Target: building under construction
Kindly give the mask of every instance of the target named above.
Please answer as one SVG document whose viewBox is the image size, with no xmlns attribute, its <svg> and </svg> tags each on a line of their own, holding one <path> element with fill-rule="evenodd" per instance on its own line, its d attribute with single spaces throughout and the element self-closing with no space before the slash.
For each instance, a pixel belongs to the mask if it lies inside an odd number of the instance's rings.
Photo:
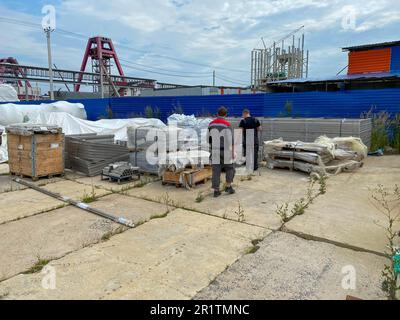
<svg viewBox="0 0 400 320">
<path fill-rule="evenodd" d="M 251 56 L 251 83 L 252 89 L 262 91 L 267 91 L 267 85 L 269 82 L 283 80 L 305 78 L 303 77 L 308 77 L 309 51 L 305 51 L 305 34 L 298 35 L 304 27 L 302 27 L 278 41 L 274 41 L 271 47 L 267 47 L 263 38 L 262 41 L 265 48 L 259 49 L 253 49 Z"/>
</svg>

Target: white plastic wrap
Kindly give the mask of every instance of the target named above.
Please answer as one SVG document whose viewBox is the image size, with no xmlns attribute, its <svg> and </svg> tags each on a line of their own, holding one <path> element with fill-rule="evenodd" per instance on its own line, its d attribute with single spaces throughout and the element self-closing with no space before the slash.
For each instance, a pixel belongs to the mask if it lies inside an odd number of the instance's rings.
<svg viewBox="0 0 400 320">
<path fill-rule="evenodd" d="M 199 142 L 196 144 L 203 150 L 208 150 L 209 148 L 208 142 L 206 138 L 207 136 L 207 130 L 210 123 L 213 119 L 211 118 L 203 118 L 201 119 L 197 118 L 193 115 L 174 114 L 167 118 L 168 126 L 176 126 L 184 130 L 181 132 L 181 136 L 191 136 L 194 129 L 197 133 Z"/>
<path fill-rule="evenodd" d="M 0 84 L 0 102 L 15 102 L 19 101 L 17 92 L 16 91 L 11 85 L 5 84 Z"/>
<path fill-rule="evenodd" d="M 9 125 L 19 123 L 29 122 L 33 119 L 35 119 L 38 113 L 45 113 L 62 112 L 67 113 L 79 119 L 86 119 L 87 117 L 83 104 L 79 103 L 71 103 L 63 101 L 59 101 L 57 102 L 48 104 L 32 105 L 13 104 L 11 103 L 4 104 L 0 104 L 0 125 L 6 126 Z"/>
<path fill-rule="evenodd" d="M 144 119 L 140 118 L 126 119 L 108 119 L 96 121 L 83 120 L 75 117 L 67 113 L 60 112 L 52 113 L 42 113 L 44 112 L 35 114 L 30 120 L 29 123 L 37 124 L 44 123 L 51 125 L 57 125 L 63 129 L 63 133 L 67 135 L 78 134 L 95 133 L 105 135 L 113 134 L 115 136 L 115 140 L 124 141 L 128 141 L 127 132 L 127 127 L 153 126 L 163 128 L 166 126 L 160 119 Z"/>
<path fill-rule="evenodd" d="M 2 137 L 2 142 L 0 146 L 0 163 L 3 163 L 8 161 L 7 144 L 7 137 L 5 131 L 5 127 L 4 127 L 0 125 L 0 132 L 3 132 Z"/>
</svg>

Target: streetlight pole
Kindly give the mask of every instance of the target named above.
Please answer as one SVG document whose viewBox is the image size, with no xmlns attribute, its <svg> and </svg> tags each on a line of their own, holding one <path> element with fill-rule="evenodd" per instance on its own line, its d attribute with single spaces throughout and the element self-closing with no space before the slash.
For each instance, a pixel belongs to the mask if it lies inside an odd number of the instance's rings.
<svg viewBox="0 0 400 320">
<path fill-rule="evenodd" d="M 216 83 L 216 72 L 214 69 L 213 74 L 213 87 L 215 87 Z"/>
<path fill-rule="evenodd" d="M 50 26 L 44 29 L 44 30 L 46 34 L 47 41 L 48 57 L 49 72 L 50 86 L 50 100 L 54 100 L 54 96 L 53 79 L 52 57 L 51 50 L 51 32 L 55 31 Z"/>
</svg>

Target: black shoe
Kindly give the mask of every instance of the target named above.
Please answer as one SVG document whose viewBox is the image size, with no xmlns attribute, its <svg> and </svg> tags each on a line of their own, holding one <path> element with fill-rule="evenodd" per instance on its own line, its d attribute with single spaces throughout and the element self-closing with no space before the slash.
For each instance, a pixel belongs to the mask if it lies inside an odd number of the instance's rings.
<svg viewBox="0 0 400 320">
<path fill-rule="evenodd" d="M 217 197 L 221 196 L 222 193 L 219 191 L 214 191 L 214 198 L 219 198 Z"/>
<path fill-rule="evenodd" d="M 235 194 L 235 191 L 232 186 L 231 187 L 227 187 L 225 190 L 226 193 L 231 194 L 229 195 Z"/>
</svg>

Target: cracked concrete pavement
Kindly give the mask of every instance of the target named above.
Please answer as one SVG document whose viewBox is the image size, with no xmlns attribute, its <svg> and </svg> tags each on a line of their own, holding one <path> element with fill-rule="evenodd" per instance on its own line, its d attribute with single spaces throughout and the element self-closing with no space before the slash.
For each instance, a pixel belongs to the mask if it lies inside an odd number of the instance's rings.
<svg viewBox="0 0 400 320">
<path fill-rule="evenodd" d="M 380 288 L 380 277 L 383 265 L 389 261 L 382 256 L 385 244 L 384 231 L 378 226 L 384 222 L 374 206 L 369 204 L 370 189 L 380 183 L 390 187 L 400 179 L 400 156 L 367 159 L 364 168 L 354 173 L 345 173 L 329 178 L 326 195 L 318 197 L 304 215 L 295 217 L 281 231 L 282 223 L 276 213 L 276 206 L 286 202 L 292 203 L 306 194 L 308 176 L 295 172 L 263 169 L 249 180 L 236 178 L 237 194 L 216 200 L 211 197 L 209 182 L 190 191 L 162 185 L 158 180 L 136 189 L 135 183 L 119 186 L 100 179 L 69 175 L 67 179 L 49 181 L 45 188 L 79 199 L 83 193 L 91 193 L 93 185 L 98 199 L 90 205 L 116 215 L 127 217 L 140 225 L 134 229 L 126 230 L 115 224 L 70 206 L 53 210 L 62 203 L 29 189 L 0 193 L 0 252 L 3 258 L 0 264 L 0 295 L 10 299 L 187 299 L 195 298 L 216 299 L 344 299 L 347 294 L 367 299 L 383 299 L 384 295 Z M 41 286 L 42 273 L 20 274 L 35 265 L 38 258 L 51 260 L 49 266 L 55 267 L 57 278 L 57 290 L 44 290 Z M 341 286 L 343 266 L 353 265 L 357 272 L 357 287 L 355 291 L 344 291 Z M 238 222 L 239 201 L 244 212 L 244 221 Z M 255 248 L 255 239 L 262 240 Z"/>
</svg>

